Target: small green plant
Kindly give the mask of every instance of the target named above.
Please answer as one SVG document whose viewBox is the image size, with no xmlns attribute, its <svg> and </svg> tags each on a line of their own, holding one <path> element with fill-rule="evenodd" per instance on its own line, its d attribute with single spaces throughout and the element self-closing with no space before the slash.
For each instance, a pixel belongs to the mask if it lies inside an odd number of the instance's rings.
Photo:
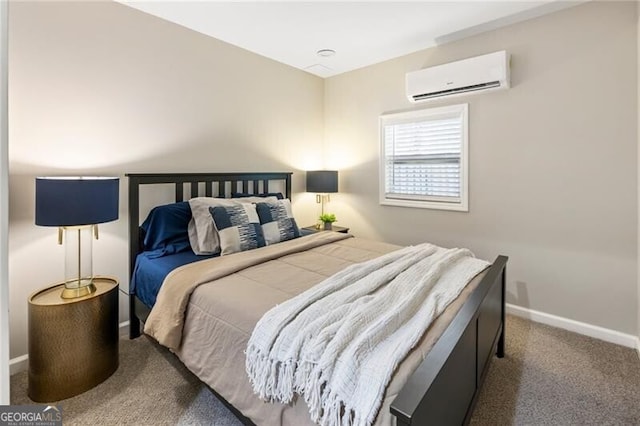
<svg viewBox="0 0 640 426">
<path fill-rule="evenodd" d="M 320 214 L 319 220 L 324 223 L 332 223 L 336 221 L 336 217 L 335 214 L 330 213 L 326 213 L 321 215 Z"/>
</svg>

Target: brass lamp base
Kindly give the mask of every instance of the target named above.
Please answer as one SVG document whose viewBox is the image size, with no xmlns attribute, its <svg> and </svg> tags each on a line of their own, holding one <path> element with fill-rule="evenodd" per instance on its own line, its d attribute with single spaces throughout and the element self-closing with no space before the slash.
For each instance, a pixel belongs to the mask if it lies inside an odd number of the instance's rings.
<svg viewBox="0 0 640 426">
<path fill-rule="evenodd" d="M 80 287 L 68 288 L 66 286 L 62 292 L 61 297 L 65 299 L 72 299 L 89 295 L 96 292 L 96 286 L 92 283 Z"/>
</svg>

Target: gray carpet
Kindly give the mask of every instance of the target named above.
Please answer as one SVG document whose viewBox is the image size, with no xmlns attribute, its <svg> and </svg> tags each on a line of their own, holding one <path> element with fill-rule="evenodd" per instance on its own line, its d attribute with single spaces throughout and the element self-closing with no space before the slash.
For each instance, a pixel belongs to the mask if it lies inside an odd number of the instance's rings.
<svg viewBox="0 0 640 426">
<path fill-rule="evenodd" d="M 507 320 L 507 356 L 502 360 L 494 358 L 471 421 L 472 425 L 640 425 L 640 363 L 636 351 L 510 316 Z M 105 382 L 84 394 L 62 401 L 64 425 L 113 425 L 120 424 L 143 425 L 198 425 L 237 426 L 242 425 L 209 391 L 168 352 L 143 337 L 132 341 L 122 339 L 120 349 L 120 366 L 117 372 Z M 32 404 L 27 395 L 27 372 L 14 375 L 11 379 L 11 404 Z"/>
</svg>

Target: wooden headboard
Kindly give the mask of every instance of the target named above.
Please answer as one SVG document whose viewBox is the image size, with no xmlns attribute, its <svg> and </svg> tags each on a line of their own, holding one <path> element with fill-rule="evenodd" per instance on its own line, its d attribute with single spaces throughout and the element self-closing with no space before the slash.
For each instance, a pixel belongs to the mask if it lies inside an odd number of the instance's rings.
<svg viewBox="0 0 640 426">
<path fill-rule="evenodd" d="M 232 192 L 239 192 L 257 194 L 270 192 L 269 187 L 284 188 L 286 198 L 291 198 L 291 178 L 292 172 L 246 172 L 235 173 L 177 173 L 143 174 L 127 173 L 129 185 L 128 193 L 129 197 L 129 208 L 128 212 L 129 226 L 129 277 L 132 278 L 136 257 L 139 252 L 140 242 L 139 226 L 140 222 L 140 185 L 174 184 L 175 190 L 175 202 L 185 201 L 185 186 L 187 189 L 188 199 L 200 196 L 228 198 Z M 200 183 L 204 183 L 204 194 L 200 193 Z"/>
</svg>

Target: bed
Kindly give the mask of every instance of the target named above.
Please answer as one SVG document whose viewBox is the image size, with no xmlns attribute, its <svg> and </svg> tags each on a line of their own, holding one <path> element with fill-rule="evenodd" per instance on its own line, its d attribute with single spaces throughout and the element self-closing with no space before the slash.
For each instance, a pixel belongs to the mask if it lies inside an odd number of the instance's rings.
<svg viewBox="0 0 640 426">
<path fill-rule="evenodd" d="M 420 425 L 427 424 L 463 424 L 469 420 L 492 356 L 504 357 L 505 281 L 507 256 L 498 256 L 488 268 L 471 282 L 463 292 L 431 326 L 416 349 L 403 361 L 390 384 L 376 424 Z M 186 332 L 180 347 L 173 351 L 236 415 L 245 424 L 312 424 L 303 418 L 305 407 L 302 402 L 278 408 L 278 404 L 266 404 L 257 397 L 243 394 L 241 372 L 244 362 L 232 364 L 233 360 L 242 359 L 242 345 L 246 343 L 245 335 L 268 306 L 281 300 L 266 293 L 253 298 L 254 302 L 240 309 L 238 324 L 230 326 L 224 314 L 205 327 L 202 322 L 220 312 L 230 311 L 243 302 L 232 293 L 239 288 L 235 280 L 232 285 L 224 277 L 214 286 L 205 286 L 208 290 L 194 290 L 184 320 L 194 332 Z M 129 188 L 130 272 L 134 274 L 143 239 L 140 229 L 140 189 L 149 185 L 172 184 L 176 202 L 203 195 L 209 197 L 228 197 L 231 192 L 254 193 L 268 193 L 276 187 L 289 199 L 291 195 L 291 172 L 277 173 L 128 174 Z M 328 258 L 327 271 L 313 271 L 313 278 L 303 285 L 288 280 L 295 289 L 277 289 L 273 294 L 299 292 L 313 285 L 312 281 L 337 270 L 339 261 L 326 254 L 354 248 L 345 247 L 357 245 L 356 249 L 365 258 L 391 251 L 398 247 L 374 242 L 361 242 L 356 238 L 345 239 L 341 237 L 329 244 L 304 248 L 304 252 L 291 254 L 284 263 L 300 268 L 292 275 L 300 275 L 319 254 Z M 148 320 L 151 310 L 148 296 L 139 297 L 134 290 L 130 296 L 130 338 L 140 336 L 140 323 Z M 265 266 L 259 265 L 240 274 L 240 283 L 253 282 L 253 276 L 265 275 Z M 317 234 L 292 241 L 290 245 L 314 245 L 313 239 L 325 238 Z M 190 353 L 190 348 L 219 333 L 222 340 L 209 342 L 209 349 L 199 347 Z M 236 334 L 220 334 L 219 328 L 234 329 Z M 246 292 L 256 295 L 256 288 L 247 287 Z M 211 264 L 220 263 L 223 259 L 209 259 Z M 215 302 L 203 305 L 206 296 Z M 188 261 L 197 260 L 185 254 Z M 198 261 L 196 268 L 206 263 Z"/>
</svg>

